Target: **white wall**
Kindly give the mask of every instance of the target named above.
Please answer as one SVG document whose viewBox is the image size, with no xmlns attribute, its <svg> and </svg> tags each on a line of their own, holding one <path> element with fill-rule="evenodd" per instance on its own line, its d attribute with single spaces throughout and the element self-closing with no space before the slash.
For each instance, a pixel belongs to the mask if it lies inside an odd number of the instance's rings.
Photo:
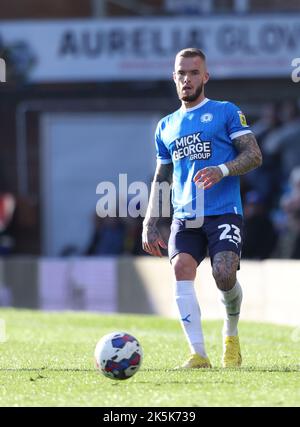
<svg viewBox="0 0 300 427">
<path fill-rule="evenodd" d="M 300 326 L 300 261 L 267 260 L 260 262 L 242 261 L 241 269 L 238 273 L 238 278 L 243 289 L 244 298 L 241 313 L 241 319 L 245 320 L 283 324 Z M 136 311 L 137 301 L 132 299 L 132 295 L 138 295 L 138 287 L 143 286 L 149 302 L 149 308 L 155 313 L 168 317 L 177 317 L 173 294 L 173 279 L 170 265 L 168 259 L 154 259 L 150 257 L 141 257 L 127 260 L 128 269 L 130 261 L 134 263 L 135 275 L 135 280 L 122 282 L 122 277 L 129 277 L 124 274 L 119 279 L 119 287 L 126 288 L 128 297 L 119 302 L 121 311 Z M 210 259 L 205 259 L 198 269 L 195 285 L 201 308 L 203 319 L 221 319 L 223 314 L 223 308 L 219 300 L 219 294 L 211 273 Z"/>
<path fill-rule="evenodd" d="M 167 258 L 154 258 L 146 257 L 125 257 L 115 258 L 107 257 L 54 259 L 48 258 L 17 258 L 12 260 L 0 259 L 0 278 L 12 293 L 12 300 L 17 307 L 31 307 L 50 310 L 65 310 L 69 309 L 86 310 L 93 310 L 101 312 L 118 312 L 154 314 L 177 319 L 176 307 L 174 303 L 173 280 L 171 268 Z M 300 261 L 278 260 L 267 260 L 260 262 L 242 261 L 238 277 L 242 287 L 244 296 L 241 313 L 241 320 L 247 321 L 266 322 L 296 326 L 300 329 Z M 199 267 L 195 284 L 204 320 L 221 319 L 223 315 L 223 307 L 219 301 L 219 294 L 212 276 L 210 262 L 207 258 Z"/>
<path fill-rule="evenodd" d="M 45 310 L 82 310 L 101 312 L 117 312 L 117 259 L 108 257 L 106 258 L 74 258 L 65 259 L 59 258 L 46 258 L 39 260 L 38 264 L 39 300 L 39 308 Z"/>
</svg>

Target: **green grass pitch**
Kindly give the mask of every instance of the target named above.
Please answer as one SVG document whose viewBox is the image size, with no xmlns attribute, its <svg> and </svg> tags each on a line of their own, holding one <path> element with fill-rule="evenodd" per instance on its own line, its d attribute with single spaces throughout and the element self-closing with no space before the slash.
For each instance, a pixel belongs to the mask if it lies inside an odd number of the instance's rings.
<svg viewBox="0 0 300 427">
<path fill-rule="evenodd" d="M 142 407 L 165 406 L 171 407 L 202 406 L 300 406 L 300 380 L 299 343 L 296 338 L 295 328 L 260 323 L 240 322 L 239 329 L 243 359 L 243 368 L 235 370 L 225 370 L 221 368 L 221 356 L 222 352 L 221 331 L 222 323 L 218 321 L 204 321 L 204 329 L 207 351 L 213 366 L 211 370 L 176 371 L 172 368 L 183 361 L 189 353 L 179 322 L 154 316 L 116 315 L 106 315 L 78 312 L 52 313 L 22 310 L 0 309 L 0 319 L 4 319 L 6 326 L 7 341 L 0 343 L 0 406 L 63 406 Z M 141 368 L 130 380 L 118 381 L 107 379 L 94 369 L 93 353 L 96 342 L 105 334 L 119 330 L 129 332 L 138 338 L 144 350 L 144 360 Z"/>
</svg>

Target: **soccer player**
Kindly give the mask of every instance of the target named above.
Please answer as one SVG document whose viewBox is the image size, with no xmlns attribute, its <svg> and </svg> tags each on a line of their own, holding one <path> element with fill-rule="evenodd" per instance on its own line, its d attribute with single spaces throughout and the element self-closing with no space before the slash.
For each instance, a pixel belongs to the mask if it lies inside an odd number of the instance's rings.
<svg viewBox="0 0 300 427">
<path fill-rule="evenodd" d="M 243 235 L 239 175 L 245 174 L 262 164 L 262 156 L 256 140 L 247 123 L 244 115 L 238 107 L 230 102 L 211 100 L 205 97 L 204 88 L 209 79 L 204 52 L 196 48 L 182 49 L 176 56 L 173 77 L 182 106 L 178 110 L 162 119 L 158 124 L 155 137 L 157 153 L 157 165 L 146 215 L 143 224 L 143 249 L 151 255 L 162 256 L 160 248 L 166 248 L 166 244 L 163 240 L 157 227 L 158 217 L 155 213 L 157 204 L 162 204 L 162 199 L 155 189 L 155 183 L 167 182 L 172 185 L 173 218 L 168 246 L 168 252 L 175 278 L 175 296 L 181 323 L 191 351 L 191 355 L 181 368 L 211 368 L 211 363 L 206 353 L 201 323 L 201 313 L 194 288 L 197 267 L 205 257 L 208 249 L 212 267 L 212 273 L 220 293 L 220 297 L 225 309 L 225 315 L 223 331 L 223 350 L 222 365 L 226 368 L 240 367 L 242 360 L 237 327 L 242 299 L 242 289 L 237 279 L 236 273 L 239 268 Z M 196 197 L 198 186 L 204 190 L 204 201 L 203 224 L 199 227 L 190 227 L 191 220 L 199 220 L 192 207 Z"/>
</svg>

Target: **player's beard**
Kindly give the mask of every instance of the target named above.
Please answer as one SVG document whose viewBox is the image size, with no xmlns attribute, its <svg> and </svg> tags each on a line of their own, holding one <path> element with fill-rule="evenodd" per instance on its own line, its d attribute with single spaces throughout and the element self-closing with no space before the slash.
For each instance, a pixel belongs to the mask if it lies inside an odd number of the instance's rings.
<svg viewBox="0 0 300 427">
<path fill-rule="evenodd" d="M 201 94 L 203 89 L 203 83 L 201 83 L 196 89 L 194 93 L 190 95 L 181 95 L 178 89 L 177 90 L 178 95 L 181 100 L 185 102 L 193 102 L 197 100 Z"/>
</svg>

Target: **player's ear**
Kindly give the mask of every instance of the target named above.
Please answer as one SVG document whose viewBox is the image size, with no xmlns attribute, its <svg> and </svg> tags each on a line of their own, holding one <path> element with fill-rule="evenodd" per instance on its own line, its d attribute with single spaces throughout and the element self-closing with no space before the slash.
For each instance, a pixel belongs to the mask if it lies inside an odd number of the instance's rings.
<svg viewBox="0 0 300 427">
<path fill-rule="evenodd" d="M 208 81 L 210 77 L 209 73 L 206 71 L 204 77 L 203 82 L 205 85 Z"/>
</svg>

